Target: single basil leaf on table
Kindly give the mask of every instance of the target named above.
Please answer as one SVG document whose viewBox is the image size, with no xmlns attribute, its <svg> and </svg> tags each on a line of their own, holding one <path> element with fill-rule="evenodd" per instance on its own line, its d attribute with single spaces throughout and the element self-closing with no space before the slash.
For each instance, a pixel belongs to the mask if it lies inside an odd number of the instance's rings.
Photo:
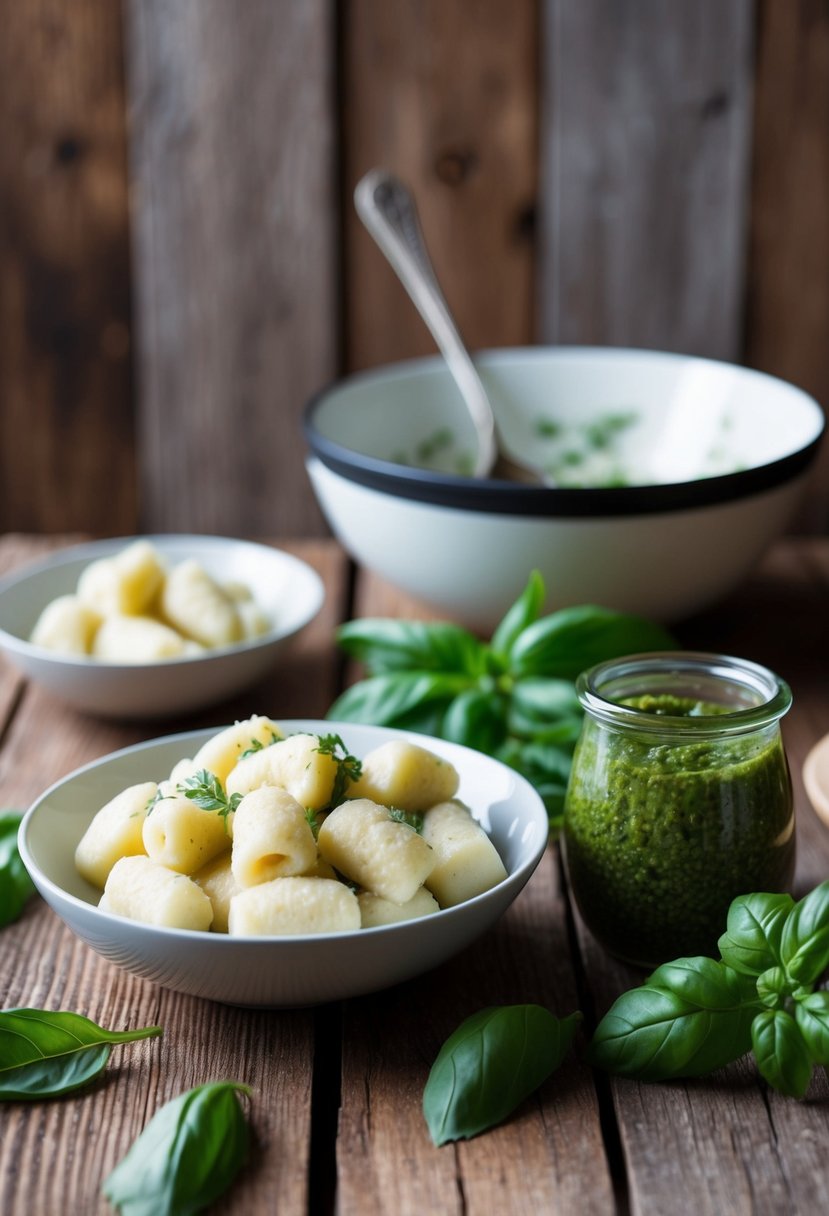
<svg viewBox="0 0 829 1216">
<path fill-rule="evenodd" d="M 829 879 L 820 884 L 794 906 L 783 925 L 780 949 L 780 960 L 791 978 L 802 984 L 814 984 L 829 966 Z"/>
<path fill-rule="evenodd" d="M 537 620 L 544 604 L 545 586 L 539 571 L 533 569 L 525 588 L 518 598 L 508 610 L 493 632 L 490 644 L 491 650 L 506 662 L 516 640 L 523 631 Z"/>
<path fill-rule="evenodd" d="M 18 919 L 26 903 L 35 891 L 35 887 L 24 865 L 19 853 L 17 843 L 19 826 L 23 816 L 22 812 L 7 810 L 0 812 L 0 928 Z"/>
<path fill-rule="evenodd" d="M 469 689 L 461 693 L 450 702 L 445 711 L 441 732 L 443 738 L 490 754 L 501 745 L 506 735 L 506 702 L 497 694 L 475 689 Z"/>
<path fill-rule="evenodd" d="M 726 932 L 720 937 L 718 945 L 723 961 L 732 968 L 745 974 L 758 976 L 779 964 L 781 939 L 785 922 L 795 905 L 791 895 L 772 893 L 752 893 L 735 898 L 729 907 Z"/>
<path fill-rule="evenodd" d="M 34 1100 L 57 1096 L 81 1088 L 95 1079 L 106 1066 L 113 1045 L 161 1035 L 161 1027 L 153 1026 L 130 1031 L 108 1031 L 81 1015 L 68 1011 L 49 1011 L 27 1008 L 0 1011 L 0 1101 Z"/>
<path fill-rule="evenodd" d="M 207 1083 L 179 1095 L 160 1108 L 104 1183 L 103 1194 L 122 1216 L 178 1216 L 202 1211 L 227 1190 L 247 1158 L 250 1142 L 250 1132 L 237 1093 L 250 1094 L 249 1087 L 236 1082 L 225 1081 Z"/>
<path fill-rule="evenodd" d="M 812 1073 L 812 1060 L 805 1040 L 795 1019 L 787 1011 L 767 1009 L 756 1015 L 752 1025 L 752 1048 L 759 1071 L 766 1081 L 776 1090 L 786 1096 L 802 1098 L 808 1087 Z"/>
<path fill-rule="evenodd" d="M 760 1007 L 753 981 L 712 959 L 694 956 L 659 966 L 645 984 L 621 995 L 598 1025 L 590 1047 L 591 1062 L 609 1072 L 648 1081 L 656 1081 L 705 1075 L 738 1059 L 750 1049 L 752 1020 Z"/>
<path fill-rule="evenodd" d="M 571 1043 L 581 1016 L 578 1012 L 560 1020 L 542 1006 L 527 1004 L 487 1008 L 466 1019 L 444 1043 L 431 1069 L 423 1095 L 423 1111 L 433 1142 L 438 1146 L 453 1140 L 471 1138 L 501 1122 L 559 1066 Z"/>
<path fill-rule="evenodd" d="M 444 709 L 454 697 L 469 687 L 469 676 L 419 672 L 400 672 L 367 678 L 349 687 L 334 701 L 327 714 L 328 719 L 367 723 L 378 725 L 396 726 L 407 716 L 427 705 L 441 705 Z"/>
<path fill-rule="evenodd" d="M 510 658 L 510 671 L 514 676 L 539 675 L 574 680 L 580 673 L 598 662 L 628 654 L 646 651 L 675 649 L 676 643 L 670 634 L 661 627 L 640 617 L 616 612 L 594 606 L 580 606 L 560 610 L 539 620 L 525 630 L 514 643 Z"/>
<path fill-rule="evenodd" d="M 481 675 L 486 669 L 486 645 L 461 626 L 447 622 L 426 622 L 379 618 L 362 618 L 345 623 L 338 628 L 335 635 L 338 645 L 354 658 L 362 662 L 373 676 L 403 671 L 429 671 L 461 673 L 473 676 Z"/>
<path fill-rule="evenodd" d="M 819 991 L 804 996 L 796 1001 L 794 1013 L 796 1022 L 805 1041 L 810 1055 L 814 1063 L 825 1066 L 829 1065 L 829 992 Z"/>
</svg>

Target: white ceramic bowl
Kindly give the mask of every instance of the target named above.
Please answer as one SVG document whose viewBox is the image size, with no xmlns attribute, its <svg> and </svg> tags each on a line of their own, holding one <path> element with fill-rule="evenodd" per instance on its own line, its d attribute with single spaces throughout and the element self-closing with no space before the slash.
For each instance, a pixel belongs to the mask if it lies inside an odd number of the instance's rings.
<svg viewBox="0 0 829 1216">
<path fill-rule="evenodd" d="M 42 896 L 70 929 L 111 962 L 164 987 L 231 1004 L 272 1007 L 308 1005 L 349 997 L 390 986 L 431 969 L 468 945 L 494 923 L 523 888 L 542 856 L 548 836 L 548 819 L 541 798 L 526 780 L 495 759 L 459 745 L 391 729 L 324 721 L 293 720 L 279 723 L 285 732 L 339 733 L 352 753 L 359 757 L 392 737 L 410 738 L 449 760 L 460 773 L 459 794 L 490 833 L 509 875 L 492 890 L 457 906 L 409 923 L 338 934 L 258 938 L 159 928 L 126 920 L 97 909 L 98 892 L 79 876 L 74 865 L 74 850 L 97 809 L 123 788 L 167 775 L 178 759 L 191 756 L 216 729 L 171 736 L 119 751 L 79 770 L 53 786 L 26 812 L 18 840 L 23 860 Z"/>
<path fill-rule="evenodd" d="M 663 620 L 676 620 L 716 600 L 737 584 L 788 521 L 800 497 L 825 424 L 818 403 L 796 387 L 756 371 L 703 359 L 646 351 L 592 348 L 527 348 L 483 353 L 476 361 L 489 388 L 505 445 L 516 455 L 552 467 L 562 484 L 549 489 L 467 477 L 457 472 L 470 458 L 475 439 L 455 385 L 441 359 L 416 360 L 354 376 L 319 394 L 306 408 L 307 469 L 320 505 L 335 535 L 358 561 L 450 617 L 489 630 L 522 589 L 532 568 L 541 570 L 548 592 L 547 610 L 575 603 L 594 603 Z M 576 477 L 628 484 L 573 486 Z"/>
<path fill-rule="evenodd" d="M 0 581 L 0 647 L 11 662 L 29 678 L 79 709 L 104 716 L 123 718 L 167 717 L 217 702 L 260 680 L 276 661 L 287 641 L 315 617 L 324 601 L 324 587 L 316 571 L 292 555 L 263 545 L 233 539 L 195 535 L 160 535 L 147 537 L 171 566 L 192 556 L 217 578 L 247 583 L 273 627 L 256 639 L 180 659 L 144 664 L 119 664 L 86 657 L 71 658 L 32 644 L 27 640 L 41 611 L 54 597 L 75 591 L 80 573 L 95 559 L 116 554 L 136 537 L 110 539 L 71 547 L 23 568 Z"/>
</svg>

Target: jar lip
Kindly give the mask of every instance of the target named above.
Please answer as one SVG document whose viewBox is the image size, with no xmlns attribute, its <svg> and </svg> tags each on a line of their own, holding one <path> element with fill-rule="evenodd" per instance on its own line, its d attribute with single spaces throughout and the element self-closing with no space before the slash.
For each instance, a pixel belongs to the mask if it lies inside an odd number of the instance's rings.
<svg viewBox="0 0 829 1216">
<path fill-rule="evenodd" d="M 716 653 L 678 650 L 640 653 L 604 661 L 582 672 L 576 680 L 576 692 L 585 711 L 608 725 L 674 737 L 682 735 L 688 738 L 742 734 L 777 722 L 791 707 L 792 695 L 788 684 L 766 667 L 749 660 Z M 718 682 L 744 689 L 758 698 L 756 704 L 730 709 L 714 714 L 691 717 L 687 715 L 657 714 L 629 705 L 622 704 L 606 693 L 608 685 L 626 680 L 639 683 L 636 693 L 630 692 L 625 695 L 643 695 L 655 690 L 647 686 L 648 678 L 666 681 L 672 676 L 678 679 L 705 678 L 713 688 Z"/>
</svg>

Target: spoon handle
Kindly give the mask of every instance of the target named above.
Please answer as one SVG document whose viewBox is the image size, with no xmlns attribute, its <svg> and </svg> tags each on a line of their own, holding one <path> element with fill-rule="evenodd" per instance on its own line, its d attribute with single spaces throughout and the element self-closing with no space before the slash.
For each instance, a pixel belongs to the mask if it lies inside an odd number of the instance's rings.
<svg viewBox="0 0 829 1216">
<path fill-rule="evenodd" d="M 478 439 L 478 450 L 474 476 L 485 477 L 491 472 L 497 453 L 494 417 L 483 384 L 453 320 L 435 274 L 426 246 L 414 201 L 405 186 L 394 176 L 383 170 L 371 170 L 357 185 L 354 196 L 355 206 L 362 221 L 389 261 L 429 329 L 443 355 L 467 405 Z"/>
</svg>

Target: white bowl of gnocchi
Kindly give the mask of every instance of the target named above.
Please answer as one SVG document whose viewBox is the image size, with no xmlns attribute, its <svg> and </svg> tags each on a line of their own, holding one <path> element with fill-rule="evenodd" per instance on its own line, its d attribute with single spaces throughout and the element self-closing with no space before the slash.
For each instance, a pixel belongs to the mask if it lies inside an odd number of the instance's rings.
<svg viewBox="0 0 829 1216">
<path fill-rule="evenodd" d="M 224 728 L 173 735 L 119 751 L 75 772 L 49 789 L 26 813 L 19 834 L 20 853 L 41 895 L 75 933 L 108 960 L 151 982 L 206 999 L 255 1008 L 304 1006 L 343 999 L 394 985 L 431 969 L 466 947 L 500 917 L 528 881 L 544 852 L 548 835 L 547 815 L 539 795 L 523 777 L 497 760 L 457 744 L 388 728 L 315 720 L 276 721 L 263 715 Z"/>
<path fill-rule="evenodd" d="M 80 710 L 108 717 L 131 718 L 167 717 L 218 702 L 261 679 L 290 638 L 317 616 L 324 599 L 323 582 L 313 569 L 295 556 L 267 545 L 221 537 L 173 534 L 96 541 L 59 551 L 0 580 L 0 647 L 11 662 L 32 680 Z"/>
</svg>

